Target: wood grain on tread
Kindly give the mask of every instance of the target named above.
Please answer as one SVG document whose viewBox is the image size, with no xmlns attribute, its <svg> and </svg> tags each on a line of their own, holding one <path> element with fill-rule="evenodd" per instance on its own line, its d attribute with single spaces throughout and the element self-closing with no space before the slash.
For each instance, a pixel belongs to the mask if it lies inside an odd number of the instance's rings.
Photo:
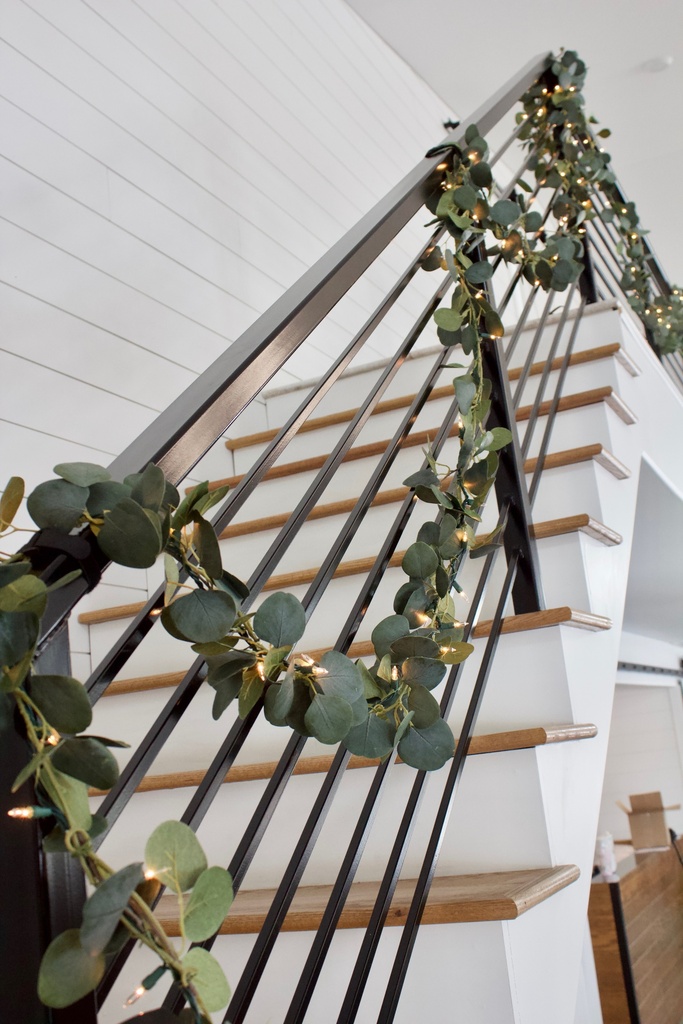
<svg viewBox="0 0 683 1024">
<path fill-rule="evenodd" d="M 571 366 L 616 356 L 634 376 L 639 372 L 618 343 L 577 352 L 570 359 Z M 308 420 L 299 428 L 297 435 L 348 422 L 357 414 L 359 408 L 351 408 Z M 268 443 L 276 437 L 280 428 L 273 428 L 224 441 L 228 450 L 238 450 L 255 445 Z M 414 393 L 379 402 L 372 415 L 376 415 L 408 407 L 415 398 Z M 439 400 L 452 397 L 453 390 L 451 385 L 434 388 L 427 401 Z M 545 366 L 545 362 L 539 362 L 532 365 L 531 375 L 539 375 Z M 522 367 L 510 369 L 509 376 L 512 381 L 521 377 Z M 559 357 L 553 361 L 552 369 L 560 369 L 564 357 Z"/>
<path fill-rule="evenodd" d="M 594 737 L 597 733 L 597 727 L 591 724 L 537 727 L 472 737 L 467 755 L 475 755 L 524 749 L 548 744 L 581 740 Z M 138 793 L 200 786 L 205 774 L 204 769 L 196 769 L 145 777 L 136 789 Z M 223 780 L 223 784 L 266 780 L 271 779 L 278 764 L 275 760 L 235 766 L 230 769 Z M 334 755 L 317 755 L 312 757 L 300 758 L 293 769 L 293 775 L 319 774 L 328 771 L 334 760 Z M 352 755 L 347 765 L 347 770 L 376 767 L 381 760 Z M 91 790 L 90 795 L 103 795 L 105 791 Z M 395 760 L 400 764 L 400 757 Z"/>
<path fill-rule="evenodd" d="M 606 345 L 596 347 L 573 353 L 569 361 L 569 366 L 574 366 L 601 360 L 615 356 L 621 361 L 626 357 L 622 347 L 618 342 Z M 541 374 L 546 367 L 547 361 L 542 360 L 532 364 L 530 372 L 532 376 Z M 523 371 L 522 367 L 510 368 L 508 376 L 511 381 L 519 379 Z M 551 370 L 560 370 L 565 356 L 560 356 L 552 360 Z"/>
<path fill-rule="evenodd" d="M 601 444 L 592 444 L 545 455 L 543 470 L 565 467 L 591 461 L 595 461 L 618 479 L 628 479 L 631 474 L 629 469 Z M 531 473 L 535 471 L 538 461 L 536 457 L 527 459 L 524 463 L 524 473 Z"/>
<path fill-rule="evenodd" d="M 536 540 L 578 532 L 582 532 L 609 546 L 621 544 L 623 539 L 621 535 L 587 514 L 580 514 L 551 520 L 531 525 L 531 532 Z"/>
<path fill-rule="evenodd" d="M 351 421 L 358 411 L 357 407 L 340 411 L 323 416 L 309 419 L 297 430 L 297 435 Z M 276 437 L 280 428 L 276 428 L 226 440 L 226 447 L 230 450 L 236 450 L 259 444 L 268 443 Z M 405 408 L 411 405 L 416 396 L 414 393 L 379 402 L 373 411 L 373 416 Z M 435 388 L 429 396 L 428 401 L 438 400 L 453 397 L 453 388 L 451 384 Z"/>
<path fill-rule="evenodd" d="M 591 613 L 577 610 L 565 606 L 542 611 L 505 617 L 502 621 L 501 633 L 510 633 L 531 630 L 559 625 L 566 625 L 595 631 L 611 629 L 612 623 L 609 618 Z M 493 620 L 486 620 L 476 624 L 472 632 L 474 638 L 482 638 L 490 635 Z"/>
<path fill-rule="evenodd" d="M 573 864 L 555 867 L 471 875 L 439 876 L 434 878 L 422 919 L 422 924 L 508 920 L 514 919 L 576 880 L 581 872 Z M 276 893 L 275 889 L 239 890 L 228 915 L 218 934 L 243 934 L 259 932 Z M 296 893 L 282 925 L 282 931 L 305 931 L 317 929 L 332 891 L 332 885 L 301 886 Z M 380 882 L 357 882 L 352 885 L 338 923 L 337 928 L 364 928 L 368 924 L 379 888 Z M 387 919 L 386 925 L 404 925 L 416 883 L 414 879 L 402 879 L 398 883 Z M 161 899 L 155 911 L 169 936 L 179 935 L 177 897 L 170 896 Z"/>
<path fill-rule="evenodd" d="M 598 388 L 560 397 L 557 411 L 560 412 L 584 408 L 604 402 L 610 408 L 627 424 L 631 425 L 637 422 L 636 416 L 616 393 L 610 385 Z M 516 421 L 524 421 L 529 419 L 534 405 L 520 407 L 516 414 Z M 539 405 L 538 415 L 545 416 L 549 414 L 552 406 L 552 400 L 546 400 Z"/>
<path fill-rule="evenodd" d="M 180 671 L 131 678 L 113 681 L 104 692 L 103 696 L 107 697 L 166 688 L 174 688 L 180 684 L 185 676 L 186 672 Z"/>
<path fill-rule="evenodd" d="M 220 535 L 221 540 L 263 531 L 281 528 L 293 513 L 285 512 L 273 516 L 260 518 L 230 525 L 223 530 Z M 316 506 L 309 515 L 306 521 L 310 521 L 351 512 L 357 503 L 358 498 L 351 498 Z M 406 488 L 396 488 L 379 492 L 373 500 L 370 507 L 377 507 L 402 501 L 410 491 Z"/>
<path fill-rule="evenodd" d="M 578 532 L 583 532 L 609 546 L 621 544 L 623 537 L 585 513 L 564 518 L 552 520 L 532 525 L 531 530 L 533 536 L 538 540 Z M 79 624 L 92 625 L 136 616 L 145 606 L 145 601 L 93 610 L 78 615 Z M 272 576 L 264 585 L 263 590 L 268 591 L 284 589 L 307 584 L 313 581 L 319 570 L 318 566 Z M 333 578 L 341 578 L 369 572 L 375 561 L 375 556 L 345 561 L 338 566 Z M 405 551 L 397 551 L 389 560 L 387 568 L 394 568 L 401 565 Z"/>
<path fill-rule="evenodd" d="M 329 457 L 329 453 L 274 466 L 263 475 L 262 480 L 265 481 L 320 469 L 325 463 Z M 391 441 L 381 440 L 350 448 L 343 457 L 342 462 L 355 461 L 383 454 Z M 407 436 L 402 443 L 401 448 L 405 449 L 429 444 L 437 432 L 439 428 L 432 430 L 419 431 Z M 209 491 L 222 486 L 236 486 L 245 474 L 239 474 L 226 478 L 209 482 Z M 460 428 L 454 425 L 451 429 L 449 436 L 455 436 Z M 190 492 L 193 488 L 186 488 L 186 493 Z"/>
</svg>

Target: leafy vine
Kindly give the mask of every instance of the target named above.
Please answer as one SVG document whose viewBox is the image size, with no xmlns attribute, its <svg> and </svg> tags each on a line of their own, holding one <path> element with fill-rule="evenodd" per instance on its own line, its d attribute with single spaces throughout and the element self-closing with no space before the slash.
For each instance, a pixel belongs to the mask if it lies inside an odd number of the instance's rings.
<svg viewBox="0 0 683 1024">
<path fill-rule="evenodd" d="M 384 759 L 395 754 L 414 768 L 437 771 L 453 755 L 454 737 L 433 694 L 449 667 L 462 661 L 473 651 L 456 616 L 452 592 L 460 590 L 456 575 L 465 555 L 483 556 L 502 543 L 502 526 L 487 536 L 474 536 L 484 502 L 497 477 L 498 451 L 512 440 L 507 428 L 486 429 L 491 385 L 483 376 L 482 342 L 499 340 L 505 331 L 486 289 L 497 265 L 515 264 L 529 282 L 547 291 L 564 291 L 582 272 L 584 222 L 596 216 L 589 189 L 599 187 L 610 206 L 600 215 L 621 230 L 633 304 L 664 348 L 679 344 L 683 313 L 677 294 L 654 306 L 643 264 L 642 234 L 632 204 L 616 209 L 609 160 L 588 133 L 580 90 L 586 69 L 574 53 L 565 53 L 525 96 L 520 138 L 530 145 L 538 187 L 558 190 L 552 204 L 553 230 L 533 207 L 534 187 L 521 179 L 511 197 L 492 201 L 493 179 L 487 144 L 474 124 L 466 130 L 465 147 L 443 146 L 443 185 L 428 207 L 450 236 L 451 247 L 432 246 L 420 260 L 425 270 L 447 269 L 455 283 L 450 304 L 434 313 L 439 339 L 448 349 L 459 345 L 469 362 L 453 383 L 459 407 L 457 462 L 451 468 L 427 453 L 427 466 L 404 481 L 420 500 L 437 506 L 437 521 L 425 523 L 402 560 L 406 580 L 395 595 L 394 612 L 376 625 L 371 635 L 376 657 L 371 667 L 331 650 L 316 660 L 297 648 L 306 627 L 305 609 L 292 594 L 272 593 L 254 613 L 242 613 L 247 586 L 223 567 L 220 546 L 207 514 L 228 489 L 198 485 L 183 499 L 155 465 L 118 482 L 102 467 L 83 462 L 56 465 L 56 478 L 39 485 L 27 498 L 27 509 L 38 529 L 90 530 L 107 559 L 125 566 L 149 568 L 163 553 L 166 585 L 161 621 L 166 630 L 205 658 L 216 720 L 235 699 L 243 718 L 262 700 L 267 721 L 366 757 Z M 65 1007 L 97 987 L 109 956 L 131 937 L 151 948 L 162 962 L 131 995 L 131 1004 L 169 971 L 188 1002 L 185 1019 L 200 1024 L 229 1001 L 229 990 L 220 965 L 205 949 L 186 947 L 216 933 L 232 902 L 232 885 L 226 870 L 210 866 L 192 830 L 178 822 L 165 822 L 154 831 L 145 848 L 145 861 L 114 871 L 96 854 L 92 841 L 108 823 L 88 808 L 88 786 L 110 790 L 120 774 L 110 748 L 126 744 L 86 733 L 93 717 L 85 689 L 72 677 L 44 674 L 32 669 L 49 592 L 73 578 L 71 573 L 50 588 L 37 576 L 28 553 L 0 554 L 0 729 L 20 722 L 30 756 L 14 783 L 13 792 L 32 779 L 35 804 L 11 810 L 12 817 L 45 819 L 44 851 L 67 851 L 78 859 L 94 891 L 85 904 L 82 925 L 55 938 L 44 955 L 38 983 L 40 997 L 48 1006 Z M 172 943 L 151 907 L 162 885 L 177 893 L 182 948 Z M 0 538 L 19 531 L 14 522 L 24 497 L 23 480 L 13 476 L 0 499 Z"/>
</svg>

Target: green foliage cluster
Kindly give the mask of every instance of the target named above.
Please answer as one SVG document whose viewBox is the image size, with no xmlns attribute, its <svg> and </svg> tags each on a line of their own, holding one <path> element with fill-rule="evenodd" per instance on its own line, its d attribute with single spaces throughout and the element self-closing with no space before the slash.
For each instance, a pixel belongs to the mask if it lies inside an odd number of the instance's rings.
<svg viewBox="0 0 683 1024">
<path fill-rule="evenodd" d="M 620 286 L 627 295 L 631 306 L 649 330 L 658 349 L 665 354 L 683 348 L 683 297 L 677 287 L 667 295 L 657 295 L 647 263 L 647 254 L 643 241 L 648 232 L 643 229 L 634 202 L 622 202 L 611 166 L 611 155 L 599 144 L 612 134 L 606 127 L 594 133 L 592 126 L 599 124 L 595 118 L 585 114 L 585 100 L 582 92 L 586 75 L 586 65 L 573 50 L 558 54 L 546 76 L 530 88 L 522 99 L 523 109 L 516 117 L 523 126 L 518 137 L 526 142 L 535 156 L 535 178 L 546 187 L 558 189 L 553 209 L 567 233 L 576 239 L 585 233 L 585 223 L 598 217 L 606 224 L 611 224 L 620 236 L 617 248 L 622 270 Z M 595 204 L 596 192 L 600 193 L 602 203 Z"/>
</svg>

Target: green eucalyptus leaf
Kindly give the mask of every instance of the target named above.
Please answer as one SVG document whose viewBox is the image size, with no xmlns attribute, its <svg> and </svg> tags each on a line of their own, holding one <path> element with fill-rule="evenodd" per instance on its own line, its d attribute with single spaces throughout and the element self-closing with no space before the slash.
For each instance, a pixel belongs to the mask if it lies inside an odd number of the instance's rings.
<svg viewBox="0 0 683 1024">
<path fill-rule="evenodd" d="M 452 191 L 453 199 L 460 209 L 472 211 L 478 200 L 478 196 L 476 190 L 470 186 L 463 185 Z"/>
<path fill-rule="evenodd" d="M 226 496 L 230 489 L 230 485 L 225 485 L 211 490 L 196 501 L 193 506 L 194 510 L 204 517 L 208 511 L 222 500 Z"/>
<path fill-rule="evenodd" d="M 507 428 L 499 427 L 495 427 L 490 431 L 491 439 L 486 447 L 490 451 L 498 451 L 512 442 L 512 434 Z"/>
<path fill-rule="evenodd" d="M 219 543 L 213 527 L 208 521 L 195 512 L 193 517 L 196 524 L 193 540 L 200 564 L 213 580 L 221 579 L 223 572 L 223 568 Z"/>
<path fill-rule="evenodd" d="M 290 675 L 285 675 L 280 682 L 271 684 L 266 691 L 264 699 L 264 713 L 267 720 L 273 725 L 282 726 L 286 724 L 287 716 L 291 711 L 294 700 L 294 681 Z"/>
<path fill-rule="evenodd" d="M 447 670 L 443 662 L 434 658 L 417 656 L 408 658 L 403 664 L 401 670 L 403 680 L 411 686 L 421 685 L 431 690 L 441 683 Z"/>
<path fill-rule="evenodd" d="M 461 413 L 466 416 L 470 411 L 476 394 L 477 388 L 471 376 L 467 375 L 453 379 L 453 385 Z"/>
<path fill-rule="evenodd" d="M 92 711 L 86 690 L 80 682 L 73 677 L 56 675 L 44 675 L 40 674 L 31 676 L 29 688 L 31 698 L 53 728 L 60 733 L 75 734 L 87 729 L 92 720 Z"/>
<path fill-rule="evenodd" d="M 75 485 L 88 488 L 94 484 L 101 483 L 111 480 L 111 475 L 107 469 L 97 464 L 85 462 L 60 463 L 52 469 L 58 476 Z"/>
<path fill-rule="evenodd" d="M 439 645 L 428 637 L 413 634 L 395 640 L 391 646 L 391 653 L 392 661 L 397 662 L 401 662 L 407 659 L 416 658 L 437 658 L 439 655 Z"/>
<path fill-rule="evenodd" d="M 536 232 L 541 228 L 543 221 L 541 213 L 537 211 L 531 211 L 526 214 L 524 220 L 525 230 L 528 232 Z"/>
<path fill-rule="evenodd" d="M 242 685 L 239 692 L 239 714 L 240 718 L 244 719 L 254 707 L 262 696 L 265 688 L 265 682 L 255 669 L 244 671 Z"/>
<path fill-rule="evenodd" d="M 485 324 L 486 330 L 490 337 L 497 338 L 502 338 L 504 335 L 504 326 L 497 312 L 491 309 L 487 309 L 485 315 Z"/>
<path fill-rule="evenodd" d="M 410 578 L 427 579 L 433 575 L 439 563 L 439 559 L 433 548 L 421 541 L 417 541 L 408 548 L 402 560 L 402 569 Z"/>
<path fill-rule="evenodd" d="M 13 476 L 8 482 L 0 498 L 0 531 L 11 525 L 23 499 L 25 487 L 23 479 L 19 477 Z"/>
<path fill-rule="evenodd" d="M 371 636 L 372 642 L 378 658 L 381 658 L 388 653 L 393 642 L 400 637 L 404 636 L 410 632 L 410 625 L 407 619 L 402 615 L 391 615 L 380 621 L 374 629 Z"/>
<path fill-rule="evenodd" d="M 306 623 L 306 617 L 304 609 L 300 601 L 291 594 L 278 592 L 269 596 L 260 606 L 254 617 L 253 624 L 254 630 L 261 639 L 277 647 L 288 645 L 292 647 L 304 634 Z"/>
<path fill-rule="evenodd" d="M 430 545 L 438 545 L 439 539 L 439 524 L 432 521 L 428 521 L 421 526 L 418 532 L 417 540 Z"/>
<path fill-rule="evenodd" d="M 333 694 L 317 694 L 313 699 L 305 715 L 305 723 L 310 733 L 323 743 L 330 744 L 337 743 L 343 739 L 352 727 L 353 717 L 353 711 L 348 701 Z"/>
<path fill-rule="evenodd" d="M 363 680 L 355 663 L 343 654 L 333 650 L 325 653 L 321 658 L 319 663 L 322 673 L 316 677 L 316 682 L 322 689 L 325 695 L 332 695 L 342 698 L 350 704 L 354 703 L 357 699 L 363 696 Z"/>
<path fill-rule="evenodd" d="M 465 642 L 457 642 L 449 644 L 446 650 L 442 650 L 438 657 L 445 664 L 458 664 L 465 660 L 474 650 L 473 645 Z"/>
<path fill-rule="evenodd" d="M 43 615 L 47 602 L 47 589 L 43 581 L 36 576 L 30 575 L 22 575 L 19 579 L 0 588 L 0 613 L 5 612 L 33 613 L 39 616 Z"/>
<path fill-rule="evenodd" d="M 435 311 L 434 316 L 434 320 L 439 328 L 451 332 L 455 332 L 459 330 L 463 322 L 463 318 L 461 314 L 452 309 L 446 308 L 440 308 Z"/>
<path fill-rule="evenodd" d="M 311 734 L 306 723 L 306 715 L 312 699 L 312 695 L 308 686 L 301 681 L 295 678 L 293 684 L 293 698 L 291 707 L 286 718 L 286 724 L 302 736 L 310 736 Z"/>
<path fill-rule="evenodd" d="M 229 910 L 233 900 L 233 888 L 230 874 L 221 867 L 211 867 L 202 872 L 195 883 L 189 900 L 185 909 L 184 928 L 186 938 L 192 942 L 202 942 L 216 933 L 222 924 Z"/>
<path fill-rule="evenodd" d="M 472 284 L 480 284 L 489 280 L 493 274 L 493 266 L 485 260 L 473 263 L 466 269 L 465 274 L 466 280 Z"/>
<path fill-rule="evenodd" d="M 109 480 L 108 481 L 92 484 L 89 488 L 89 495 L 86 506 L 89 515 L 95 518 L 100 518 L 107 512 L 111 511 L 120 500 L 130 497 L 131 488 L 124 484 Z"/>
<path fill-rule="evenodd" d="M 396 731 L 394 737 L 393 745 L 396 747 L 402 738 L 410 728 L 414 714 L 413 710 L 405 713 L 403 718 Z"/>
<path fill-rule="evenodd" d="M 449 574 L 441 564 L 437 568 L 435 578 L 435 586 L 439 597 L 444 597 L 448 592 L 450 588 L 450 581 Z"/>
<path fill-rule="evenodd" d="M 147 515 L 142 507 L 133 498 L 123 498 L 104 516 L 104 523 L 97 537 L 98 543 L 105 555 L 118 564 L 138 568 L 148 568 L 152 566 L 161 550 L 161 541 L 160 530 Z"/>
<path fill-rule="evenodd" d="M 145 849 L 145 859 L 148 869 L 152 870 L 161 883 L 179 894 L 191 889 L 207 866 L 206 857 L 202 848 L 192 829 L 179 821 L 166 821 L 158 826 L 149 837 Z"/>
<path fill-rule="evenodd" d="M 52 527 L 62 532 L 69 533 L 79 522 L 85 509 L 89 494 L 87 488 L 75 485 L 62 479 L 55 479 L 39 484 L 27 498 L 27 509 L 33 520 L 41 529 Z"/>
<path fill-rule="evenodd" d="M 4 564 L 0 564 L 0 589 L 12 583 L 21 577 L 29 573 L 32 567 L 30 561 L 26 560 L 12 562 L 8 562 Z"/>
<path fill-rule="evenodd" d="M 58 1009 L 71 1005 L 96 988 L 103 976 L 105 967 L 104 955 L 93 955 L 82 947 L 78 929 L 69 929 L 58 936 L 49 945 L 42 959 L 38 979 L 38 994 L 41 1001 L 47 1006 Z"/>
<path fill-rule="evenodd" d="M 41 774 L 40 784 L 54 805 L 64 807 L 70 826 L 89 832 L 92 826 L 93 820 L 89 806 L 88 790 L 86 785 L 72 776 L 61 773 L 53 766 L 51 773 L 45 772 Z"/>
<path fill-rule="evenodd" d="M 243 581 L 224 569 L 222 575 L 214 581 L 217 587 L 230 595 L 234 599 L 237 606 L 250 595 L 249 589 Z"/>
<path fill-rule="evenodd" d="M 228 1002 L 230 998 L 230 990 L 222 968 L 216 959 L 209 953 L 201 947 L 195 947 L 188 952 L 182 961 L 183 969 L 196 989 L 204 1005 L 209 1012 L 217 1011 L 223 1008 Z"/>
<path fill-rule="evenodd" d="M 363 681 L 364 693 L 364 697 L 366 701 L 380 699 L 384 696 L 384 692 L 379 685 L 364 663 L 360 659 L 355 662 Z"/>
<path fill-rule="evenodd" d="M 141 863 L 135 863 L 125 867 L 103 881 L 86 902 L 83 909 L 83 918 L 80 930 L 80 943 L 85 950 L 93 956 L 104 952 L 118 925 L 121 915 L 126 908 L 130 897 L 144 877 Z"/>
<path fill-rule="evenodd" d="M 448 725 L 443 719 L 439 718 L 427 728 L 419 729 L 413 726 L 401 740 L 398 746 L 398 752 L 403 762 L 419 770 L 434 771 L 442 767 L 454 754 L 455 743 L 453 735 Z"/>
<path fill-rule="evenodd" d="M 131 484 L 132 488 L 131 498 L 144 508 L 154 511 L 158 511 L 164 499 L 166 482 L 163 471 L 153 463 L 149 463 L 143 472 L 132 477 L 127 477 L 124 482 Z"/>
<path fill-rule="evenodd" d="M 421 729 L 429 727 L 439 718 L 440 712 L 439 704 L 426 687 L 420 684 L 412 686 L 408 698 L 408 709 L 414 712 L 412 723 L 414 728 Z"/>
<path fill-rule="evenodd" d="M 350 729 L 343 739 L 344 746 L 353 754 L 364 757 L 373 758 L 382 758 L 390 754 L 393 747 L 395 728 L 389 720 L 376 714 L 371 713 L 363 723 Z"/>
<path fill-rule="evenodd" d="M 470 167 L 470 176 L 474 184 L 479 188 L 487 188 L 491 187 L 493 180 L 490 165 L 486 162 L 481 160 Z"/>
<path fill-rule="evenodd" d="M 102 790 L 109 790 L 119 778 L 119 768 L 115 758 L 101 741 L 92 737 L 82 736 L 66 739 L 55 748 L 51 758 L 52 764 L 62 773 Z"/>
<path fill-rule="evenodd" d="M 238 674 L 234 674 L 213 684 L 216 693 L 212 707 L 212 716 L 214 720 L 218 720 L 229 705 L 240 693 L 243 683 L 242 670 L 240 669 Z"/>
<path fill-rule="evenodd" d="M 500 200 L 491 207 L 490 213 L 490 217 L 494 222 L 503 226 L 508 226 L 515 222 L 522 214 L 520 206 L 515 202 L 511 200 Z"/>
<path fill-rule="evenodd" d="M 178 598 L 164 608 L 161 615 L 162 623 L 172 635 L 199 643 L 215 642 L 220 640 L 234 623 L 237 612 L 234 601 L 225 592 L 194 589 L 190 593 Z"/>
<path fill-rule="evenodd" d="M 26 763 L 15 778 L 10 791 L 15 794 L 27 780 L 35 773 L 39 770 L 43 763 L 50 756 L 50 750 L 48 746 L 48 749 L 41 749 Z"/>
</svg>

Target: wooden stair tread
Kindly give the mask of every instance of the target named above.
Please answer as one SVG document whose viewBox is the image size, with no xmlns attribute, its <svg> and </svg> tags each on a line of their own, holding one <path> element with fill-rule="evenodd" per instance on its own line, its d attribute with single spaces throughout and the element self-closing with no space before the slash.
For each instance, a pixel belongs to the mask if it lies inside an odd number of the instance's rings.
<svg viewBox="0 0 683 1024">
<path fill-rule="evenodd" d="M 590 724 L 571 724 L 542 727 L 532 727 L 472 737 L 467 756 L 524 749 L 556 743 L 575 741 L 594 737 L 597 733 L 597 726 Z M 146 776 L 135 790 L 139 793 L 200 786 L 205 774 L 204 768 Z M 233 766 L 226 774 L 223 783 L 249 782 L 270 779 L 279 762 L 269 761 Z M 306 775 L 327 772 L 333 763 L 334 756 L 322 754 L 298 759 L 293 771 L 293 775 Z M 349 759 L 347 770 L 375 767 L 380 764 L 380 760 L 353 755 Z M 92 789 L 90 795 L 103 795 L 103 791 Z"/>
<path fill-rule="evenodd" d="M 507 616 L 502 621 L 501 633 L 510 633 L 531 630 L 559 625 L 566 625 L 593 631 L 608 630 L 613 625 L 609 618 L 592 613 L 576 610 L 565 606 L 536 612 Z M 493 620 L 487 620 L 477 623 L 471 634 L 476 639 L 486 637 L 490 635 Z"/>
<path fill-rule="evenodd" d="M 576 880 L 580 873 L 575 865 L 469 875 L 436 876 L 433 881 L 422 920 L 423 924 L 509 920 L 514 919 Z M 275 889 L 240 890 L 229 913 L 218 934 L 243 934 L 259 932 L 276 893 Z M 282 926 L 282 931 L 307 931 L 317 929 L 332 891 L 332 885 L 301 886 L 296 893 Z M 357 882 L 352 885 L 337 928 L 364 928 L 369 923 L 380 882 Z M 387 919 L 386 925 L 404 925 L 416 883 L 414 879 L 402 879 L 398 883 Z M 168 934 L 175 937 L 179 934 L 177 900 L 176 896 L 163 896 L 155 911 Z"/>
<path fill-rule="evenodd" d="M 329 453 L 272 466 L 262 477 L 263 481 L 282 478 L 288 476 L 321 469 L 329 457 Z M 342 462 L 356 461 L 384 453 L 391 440 L 385 439 L 350 448 L 344 456 Z M 423 430 L 408 435 L 404 440 L 401 447 L 405 449 L 429 444 L 437 432 L 438 428 L 432 430 Z M 210 482 L 208 489 L 212 490 L 222 486 L 236 486 L 245 474 L 238 474 L 230 477 Z M 450 430 L 449 436 L 453 438 L 460 429 L 455 425 Z M 186 488 L 186 493 L 190 492 L 193 488 Z"/>
<path fill-rule="evenodd" d="M 558 625 L 566 625 L 595 631 L 611 629 L 612 623 L 609 618 L 563 606 L 538 612 L 508 616 L 503 619 L 502 633 L 526 631 Z M 104 697 L 174 686 L 178 685 L 184 676 L 182 672 L 132 678 L 114 681 L 105 692 Z M 350 658 L 373 657 L 375 653 L 371 639 L 353 642 L 346 653 Z M 491 620 L 486 620 L 477 624 L 472 632 L 472 638 L 477 639 L 488 636 L 490 632 Z M 317 649 L 304 648 L 304 652 L 315 660 L 319 660 L 329 648 L 325 647 Z"/>
<path fill-rule="evenodd" d="M 599 346 L 573 353 L 570 357 L 569 366 L 580 365 L 608 358 L 615 357 L 632 376 L 637 376 L 640 371 L 627 354 L 620 343 L 612 343 L 604 346 Z M 542 360 L 532 364 L 530 371 L 531 376 L 540 375 L 546 367 L 546 361 Z M 518 380 L 521 376 L 523 367 L 510 368 L 508 375 L 511 381 Z M 554 371 L 560 369 L 564 359 L 564 355 L 554 358 L 550 367 Z"/>
<path fill-rule="evenodd" d="M 624 423 L 631 425 L 637 423 L 637 418 L 610 385 L 597 388 L 563 396 L 559 400 L 557 412 L 561 412 L 584 408 L 604 402 Z M 517 409 L 516 421 L 524 421 L 529 419 L 534 405 L 530 404 Z M 538 413 L 541 417 L 548 415 L 552 406 L 552 399 L 540 403 Z"/>
<path fill-rule="evenodd" d="M 615 393 L 613 388 L 607 386 L 571 395 L 565 396 L 560 400 L 559 411 L 577 408 L 605 401 L 628 423 L 636 422 L 635 416 Z M 306 433 L 348 422 L 357 414 L 359 408 L 351 408 L 334 413 L 309 419 L 297 430 L 297 436 Z M 228 449 L 233 451 L 268 443 L 276 437 L 280 428 L 274 428 L 226 440 L 225 444 Z M 372 415 L 377 415 L 409 407 L 416 397 L 414 393 L 401 396 L 378 403 Z M 427 401 L 432 401 L 452 398 L 453 394 L 452 384 L 434 388 Z M 519 409 L 516 416 L 517 421 L 528 419 L 531 406 Z M 547 415 L 552 401 L 542 403 L 540 415 Z"/>
<path fill-rule="evenodd" d="M 619 343 L 597 347 L 573 354 L 569 365 L 578 365 L 615 356 L 634 377 L 639 373 L 638 369 L 626 354 Z M 359 408 L 351 408 L 309 419 L 299 429 L 298 434 L 310 432 L 350 421 L 357 412 Z M 230 450 L 237 450 L 255 445 L 268 443 L 276 437 L 280 427 L 225 440 L 226 447 Z M 408 407 L 413 401 L 416 394 L 408 394 L 379 402 L 372 415 L 377 415 Z M 433 401 L 452 397 L 453 392 L 451 384 L 434 388 L 427 401 Z M 533 364 L 530 373 L 539 376 L 546 364 L 542 361 Z M 509 380 L 517 380 L 521 376 L 522 368 L 518 367 L 509 370 Z M 552 370 L 558 369 L 562 366 L 563 357 L 553 359 Z"/>
<path fill-rule="evenodd" d="M 631 475 L 630 470 L 602 445 L 598 443 L 547 454 L 544 459 L 543 470 L 565 467 L 591 461 L 595 461 L 618 479 L 628 479 Z M 538 459 L 534 457 L 524 461 L 524 473 L 532 473 L 536 470 Z"/>
<path fill-rule="evenodd" d="M 621 543 L 622 537 L 585 513 L 561 519 L 557 519 L 533 525 L 530 531 L 537 540 L 582 531 L 607 545 L 615 545 Z M 85 625 L 93 625 L 133 617 L 144 609 L 146 602 L 135 602 L 81 613 L 78 617 L 78 622 Z M 313 581 L 319 570 L 319 566 L 271 576 L 263 587 L 264 591 L 284 589 L 308 584 Z M 342 578 L 370 571 L 375 561 L 375 555 L 341 562 L 334 574 L 334 578 Z M 405 551 L 398 551 L 389 559 L 388 568 L 401 566 Z"/>
</svg>

